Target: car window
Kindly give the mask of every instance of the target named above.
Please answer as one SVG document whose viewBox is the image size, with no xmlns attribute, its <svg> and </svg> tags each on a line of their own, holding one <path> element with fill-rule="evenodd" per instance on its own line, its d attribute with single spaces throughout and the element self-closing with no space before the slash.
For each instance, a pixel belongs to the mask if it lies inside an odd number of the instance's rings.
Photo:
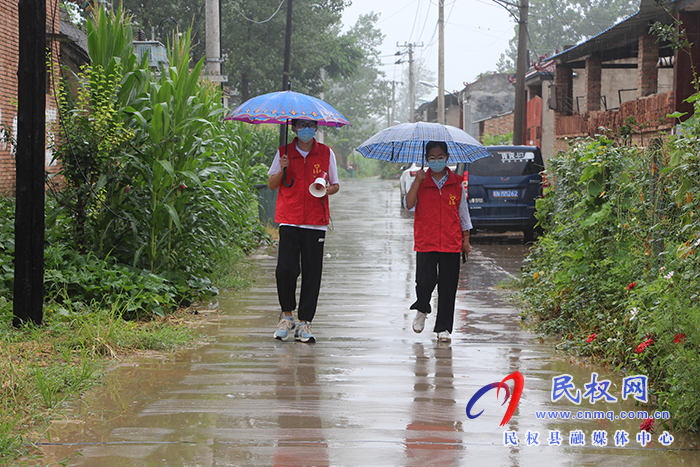
<svg viewBox="0 0 700 467">
<path fill-rule="evenodd" d="M 537 174 L 544 169 L 540 164 L 537 163 L 535 153 L 531 151 L 507 150 L 488 150 L 493 156 L 480 159 L 469 164 L 469 175 L 484 176 L 520 176 Z"/>
</svg>

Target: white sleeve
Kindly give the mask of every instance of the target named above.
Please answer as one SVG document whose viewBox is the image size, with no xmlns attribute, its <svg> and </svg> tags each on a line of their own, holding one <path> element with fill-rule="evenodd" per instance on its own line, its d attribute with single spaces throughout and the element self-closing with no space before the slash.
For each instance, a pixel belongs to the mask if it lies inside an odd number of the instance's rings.
<svg viewBox="0 0 700 467">
<path fill-rule="evenodd" d="M 268 176 L 271 176 L 276 174 L 281 170 L 280 159 L 280 154 L 278 149 L 268 172 Z"/>
<path fill-rule="evenodd" d="M 338 176 L 337 169 L 336 157 L 332 149 L 329 148 L 330 153 L 329 164 L 329 184 L 338 184 L 339 180 Z"/>
<path fill-rule="evenodd" d="M 462 187 L 462 194 L 460 204 L 458 210 L 462 231 L 470 230 L 473 228 L 470 217 L 468 208 L 468 204 L 464 187 Z"/>
</svg>

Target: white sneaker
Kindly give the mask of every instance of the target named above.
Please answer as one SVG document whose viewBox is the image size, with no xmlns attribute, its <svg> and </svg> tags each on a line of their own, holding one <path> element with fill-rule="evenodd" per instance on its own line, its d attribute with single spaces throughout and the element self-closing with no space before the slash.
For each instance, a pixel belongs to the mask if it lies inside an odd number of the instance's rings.
<svg viewBox="0 0 700 467">
<path fill-rule="evenodd" d="M 425 322 L 427 315 L 428 314 L 418 311 L 417 312 L 412 325 L 414 332 L 419 333 L 421 333 L 424 329 Z"/>
<path fill-rule="evenodd" d="M 451 337 L 449 331 L 444 330 L 446 331 L 442 331 L 437 334 L 437 338 L 438 342 L 449 342 L 451 341 Z"/>
</svg>

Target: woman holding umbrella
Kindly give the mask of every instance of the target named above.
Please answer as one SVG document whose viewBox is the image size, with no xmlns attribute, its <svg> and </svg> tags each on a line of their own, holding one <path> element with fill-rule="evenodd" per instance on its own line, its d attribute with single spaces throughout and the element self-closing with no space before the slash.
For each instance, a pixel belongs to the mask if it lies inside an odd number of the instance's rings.
<svg viewBox="0 0 700 467">
<path fill-rule="evenodd" d="M 471 249 L 469 241 L 469 231 L 472 227 L 465 194 L 460 177 L 456 176 L 446 165 L 449 156 L 446 142 L 430 141 L 424 146 L 429 169 L 427 173 L 422 169 L 416 173 L 415 179 L 404 200 L 406 209 L 415 209 L 414 226 L 414 239 L 416 255 L 416 289 L 417 301 L 409 308 L 417 310 L 416 316 L 413 322 L 413 329 L 417 334 L 423 331 L 426 317 L 431 311 L 430 299 L 435 286 L 438 285 L 438 305 L 437 316 L 434 328 L 439 342 L 450 342 L 453 328 L 455 300 L 460 268 L 460 253 L 468 255 Z"/>
<path fill-rule="evenodd" d="M 315 315 L 322 274 L 323 252 L 325 235 L 330 218 L 328 196 L 339 192 L 339 183 L 335 155 L 329 147 L 315 140 L 317 122 L 312 120 L 292 119 L 292 130 L 296 135 L 293 141 L 285 146 L 280 147 L 269 170 L 268 186 L 272 190 L 279 189 L 274 220 L 280 224 L 278 260 L 276 271 L 277 290 L 282 313 L 274 337 L 285 342 L 293 330 L 296 341 L 314 343 L 315 339 L 311 331 L 311 323 Z M 328 185 L 324 192 L 311 192 L 310 187 L 319 178 L 323 178 L 327 173 Z M 293 314 L 296 307 L 296 282 L 301 272 L 302 277 L 298 311 L 299 325 L 295 324 Z"/>
</svg>

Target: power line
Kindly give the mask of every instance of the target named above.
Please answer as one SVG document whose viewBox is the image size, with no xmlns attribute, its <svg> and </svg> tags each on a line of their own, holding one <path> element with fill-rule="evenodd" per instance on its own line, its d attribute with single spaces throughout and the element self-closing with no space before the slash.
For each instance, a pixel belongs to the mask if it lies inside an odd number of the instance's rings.
<svg viewBox="0 0 700 467">
<path fill-rule="evenodd" d="M 412 29 L 409 35 L 409 41 L 412 40 L 413 34 L 414 30 L 415 32 L 416 23 L 418 19 L 420 10 L 421 4 L 420 0 L 418 2 L 418 4 L 416 14 L 415 13 Z"/>
<path fill-rule="evenodd" d="M 234 5 L 232 5 L 232 6 L 237 13 L 246 20 L 252 23 L 259 24 L 263 24 L 270 21 L 271 20 L 277 15 L 285 1 L 286 0 L 282 0 L 277 9 L 267 20 L 261 21 L 257 21 L 249 18 Z"/>
</svg>

